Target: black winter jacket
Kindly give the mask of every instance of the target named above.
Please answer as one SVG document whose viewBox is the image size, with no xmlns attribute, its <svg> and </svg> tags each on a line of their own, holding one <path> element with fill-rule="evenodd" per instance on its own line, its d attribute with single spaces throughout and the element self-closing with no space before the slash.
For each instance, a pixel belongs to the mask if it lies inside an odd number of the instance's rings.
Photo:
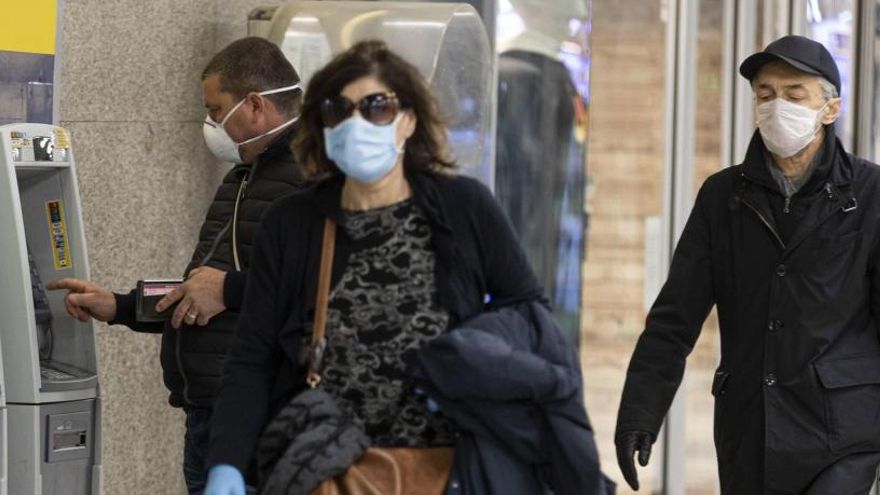
<svg viewBox="0 0 880 495">
<path fill-rule="evenodd" d="M 253 260 L 235 344 L 225 371 L 212 420 L 210 454 L 207 465 L 231 464 L 245 473 L 262 428 L 306 384 L 298 354 L 315 305 L 318 269 L 324 221 L 327 216 L 341 223 L 340 200 L 344 177 L 335 176 L 303 192 L 290 195 L 277 203 L 267 212 L 254 246 Z M 450 314 L 450 326 L 484 311 L 488 295 L 496 305 L 540 298 L 542 291 L 512 231 L 510 224 L 487 189 L 472 178 L 415 172 L 407 174 L 414 200 L 426 212 L 432 232 L 432 243 L 437 255 L 436 274 L 439 302 Z M 345 270 L 352 243 L 343 229 L 338 229 L 331 285 L 338 283 Z"/>
<path fill-rule="evenodd" d="M 703 185 L 673 257 L 668 279 L 649 314 L 629 367 L 616 430 L 644 430 L 656 435 L 680 382 L 687 357 L 713 304 L 718 306 L 722 356 L 711 391 L 715 398 L 715 440 L 723 494 L 802 493 L 822 470 L 849 453 L 880 451 L 880 342 L 878 326 L 880 307 L 880 167 L 847 154 L 828 128 L 822 161 L 808 183 L 794 196 L 788 208 L 766 165 L 764 144 L 756 132 L 743 163 L 714 174 Z M 784 228 L 793 213 L 799 218 L 790 228 Z"/>
<path fill-rule="evenodd" d="M 168 324 L 146 324 L 135 321 L 135 291 L 116 295 L 117 307 L 116 319 L 109 323 L 125 325 L 137 331 L 162 334 L 161 358 L 164 382 L 170 393 L 169 402 L 174 407 L 192 406 L 212 407 L 224 363 L 231 343 L 241 304 L 254 236 L 261 217 L 270 204 L 279 198 L 304 186 L 290 148 L 290 142 L 296 129 L 292 128 L 280 134 L 252 164 L 235 166 L 224 178 L 216 193 L 200 231 L 198 243 L 184 274 L 199 266 L 205 265 L 227 272 L 224 287 L 224 304 L 228 309 L 217 315 L 205 327 L 185 325 L 177 331 Z M 233 231 L 236 237 L 240 271 L 235 266 L 232 247 Z M 233 228 L 233 219 L 237 197 L 239 203 L 237 221 Z"/>
<path fill-rule="evenodd" d="M 606 495 L 615 493 L 615 485 L 602 474 L 592 430 L 583 403 L 583 386 L 578 355 L 563 335 L 548 309 L 540 302 L 530 302 L 481 314 L 433 340 L 410 358 L 410 370 L 422 390 L 439 403 L 440 409 L 463 434 L 456 444 L 456 459 L 447 495 Z"/>
</svg>

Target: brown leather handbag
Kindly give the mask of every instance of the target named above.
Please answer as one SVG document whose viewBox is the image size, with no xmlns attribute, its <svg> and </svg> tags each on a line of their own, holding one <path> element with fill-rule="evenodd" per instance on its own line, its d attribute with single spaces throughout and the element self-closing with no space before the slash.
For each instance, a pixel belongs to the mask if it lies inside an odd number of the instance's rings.
<svg viewBox="0 0 880 495">
<path fill-rule="evenodd" d="M 309 495 L 441 495 L 445 492 L 453 462 L 453 448 L 368 448 L 362 457 L 347 469 L 344 474 L 324 481 L 311 491 Z M 324 227 L 314 328 L 309 352 L 307 382 L 310 387 L 315 388 L 320 384 L 323 355 L 326 344 L 325 335 L 336 226 L 332 219 L 327 218 Z"/>
</svg>

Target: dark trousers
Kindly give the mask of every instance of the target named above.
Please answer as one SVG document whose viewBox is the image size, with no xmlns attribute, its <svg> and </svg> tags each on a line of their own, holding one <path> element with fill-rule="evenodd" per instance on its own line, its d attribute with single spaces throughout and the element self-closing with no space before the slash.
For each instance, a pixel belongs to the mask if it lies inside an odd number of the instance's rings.
<svg viewBox="0 0 880 495">
<path fill-rule="evenodd" d="M 212 409 L 203 407 L 185 407 L 184 411 L 186 415 L 185 426 L 186 424 L 183 469 L 188 495 L 201 495 L 206 486 L 208 466 L 206 464 L 209 452 L 210 428 Z M 246 485 L 246 494 L 251 495 L 256 495 L 256 488 Z"/>
<path fill-rule="evenodd" d="M 207 478 L 207 469 L 206 462 L 208 454 L 210 433 L 210 425 L 212 409 L 203 407 L 188 407 L 184 409 L 186 416 L 186 427 L 184 451 L 183 472 L 189 495 L 201 495 L 205 487 Z"/>
<path fill-rule="evenodd" d="M 877 476 L 877 470 L 880 463 L 880 453 L 860 453 L 846 456 L 833 464 L 820 473 L 807 490 L 804 495 L 867 495 Z"/>
</svg>

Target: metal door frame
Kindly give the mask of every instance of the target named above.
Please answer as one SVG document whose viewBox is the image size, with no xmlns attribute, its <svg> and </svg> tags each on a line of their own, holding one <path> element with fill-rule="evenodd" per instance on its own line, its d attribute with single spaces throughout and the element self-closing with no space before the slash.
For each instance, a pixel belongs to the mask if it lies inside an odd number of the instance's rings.
<svg viewBox="0 0 880 495">
<path fill-rule="evenodd" d="M 699 26 L 699 0 L 667 0 L 665 7 L 667 26 L 666 38 L 665 111 L 664 127 L 665 135 L 663 212 L 661 226 L 662 244 L 661 259 L 665 261 L 660 278 L 665 279 L 668 274 L 668 267 L 672 254 L 692 208 L 693 198 L 695 107 L 697 56 L 697 37 Z M 686 396 L 687 372 L 684 377 L 661 430 L 662 450 L 662 493 L 669 495 L 684 495 L 686 487 Z"/>
</svg>

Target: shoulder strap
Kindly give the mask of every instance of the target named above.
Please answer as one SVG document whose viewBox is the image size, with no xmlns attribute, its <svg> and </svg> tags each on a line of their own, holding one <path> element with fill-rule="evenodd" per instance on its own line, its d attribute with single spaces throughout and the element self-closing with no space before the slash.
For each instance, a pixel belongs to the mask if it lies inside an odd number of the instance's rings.
<svg viewBox="0 0 880 495">
<path fill-rule="evenodd" d="M 334 252 L 336 227 L 335 222 L 328 217 L 325 221 L 323 235 L 315 313 L 311 344 L 311 354 L 309 358 L 309 366 L 307 378 L 307 382 L 311 388 L 317 387 L 321 380 L 321 367 L 324 349 L 326 345 L 325 335 Z"/>
</svg>

